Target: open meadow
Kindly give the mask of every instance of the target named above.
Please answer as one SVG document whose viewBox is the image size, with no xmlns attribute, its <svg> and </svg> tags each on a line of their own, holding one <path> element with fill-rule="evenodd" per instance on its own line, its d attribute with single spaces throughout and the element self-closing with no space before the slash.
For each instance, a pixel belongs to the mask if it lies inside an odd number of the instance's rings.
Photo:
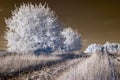
<svg viewBox="0 0 120 80">
<path fill-rule="evenodd" d="M 24 54 L 19 55 L 14 53 L 9 53 L 5 51 L 1 51 L 0 60 L 0 79 L 3 80 L 120 80 L 120 64 L 119 57 L 113 56 L 115 55 L 111 55 L 100 53 L 92 54 L 80 53 L 82 54 L 76 53 L 72 53 L 72 52 L 60 54 L 55 54 L 46 55 L 42 54 L 39 56 L 38 56 L 31 54 L 28 55 Z M 2 55 L 3 54 L 5 55 Z"/>
</svg>

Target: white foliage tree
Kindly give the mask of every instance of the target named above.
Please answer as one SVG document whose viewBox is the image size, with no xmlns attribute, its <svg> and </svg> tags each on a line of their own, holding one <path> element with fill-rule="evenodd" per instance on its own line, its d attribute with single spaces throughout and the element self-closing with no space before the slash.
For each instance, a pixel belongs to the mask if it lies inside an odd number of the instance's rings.
<svg viewBox="0 0 120 80">
<path fill-rule="evenodd" d="M 82 46 L 81 42 L 82 44 L 81 37 L 78 33 L 74 31 L 70 28 L 66 28 L 62 31 L 62 35 L 64 39 L 63 46 L 63 50 L 66 51 L 70 51 L 79 50 Z"/>
<path fill-rule="evenodd" d="M 54 12 L 50 10 L 50 8 L 48 6 L 39 4 L 39 5 L 28 4 L 24 4 L 17 8 L 13 11 L 12 12 L 12 17 L 9 18 L 5 20 L 7 28 L 8 28 L 6 33 L 5 37 L 8 42 L 7 47 L 8 45 L 8 51 L 12 52 L 23 53 L 42 51 L 47 52 L 56 50 L 60 45 L 62 41 L 61 42 L 61 38 L 60 31 L 62 30 L 62 26 L 57 19 L 57 18 Z"/>
<path fill-rule="evenodd" d="M 116 53 L 120 53 L 120 44 L 118 43 L 113 43 L 107 42 L 103 45 L 97 44 L 92 44 L 88 46 L 84 52 L 85 53 L 99 53 L 97 52 L 102 53 L 110 53 L 112 54 Z"/>
</svg>

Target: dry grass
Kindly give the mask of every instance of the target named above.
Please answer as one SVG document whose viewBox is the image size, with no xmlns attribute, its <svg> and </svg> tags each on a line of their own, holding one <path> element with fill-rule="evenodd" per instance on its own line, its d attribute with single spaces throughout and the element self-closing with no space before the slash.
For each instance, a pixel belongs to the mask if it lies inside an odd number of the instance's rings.
<svg viewBox="0 0 120 80">
<path fill-rule="evenodd" d="M 63 69 L 68 68 L 68 66 L 66 66 L 72 64 L 70 63 L 68 64 L 67 61 L 70 61 L 75 58 L 79 58 L 79 55 L 77 54 L 71 54 L 73 53 L 68 54 L 54 55 L 44 55 L 36 56 L 31 54 L 23 55 L 11 54 L 7 54 L 7 52 L 4 56 L 3 54 L 1 55 L 0 56 L 0 79 L 6 80 L 9 79 L 23 80 L 29 77 L 35 72 L 40 72 L 38 73 L 42 75 L 38 77 L 45 76 L 46 74 L 48 75 L 50 74 L 47 74 L 53 72 L 51 73 L 55 75 L 57 74 L 62 74 L 57 72 L 61 71 L 60 72 L 62 71 L 65 72 L 65 70 Z M 59 77 L 57 76 L 51 77 L 51 76 L 47 78 L 52 79 L 55 77 Z M 58 66 L 59 65 L 61 66 Z"/>
<path fill-rule="evenodd" d="M 70 67 L 76 65 L 74 64 L 78 64 L 78 62 L 79 62 L 85 59 L 86 58 L 79 58 L 81 59 L 76 59 L 65 61 L 67 62 L 58 63 L 50 67 L 46 67 L 39 71 L 36 71 L 34 72 L 30 75 L 28 76 L 31 76 L 26 79 L 28 80 L 57 80 L 57 78 L 65 72 L 69 70 Z"/>
<path fill-rule="evenodd" d="M 61 58 L 59 57 L 53 56 L 49 56 L 45 55 L 37 56 L 31 54 L 27 55 L 13 55 L 2 57 L 0 57 L 0 76 L 6 74 L 4 75 L 12 73 L 17 72 L 23 69 L 24 70 L 31 67 L 35 67 L 35 66 L 40 64 L 44 64 L 49 61 L 59 60 Z"/>
<path fill-rule="evenodd" d="M 69 54 L 45 55 L 36 56 L 31 54 L 25 55 L 7 54 L 7 51 L 5 55 L 1 54 L 0 55 L 0 80 L 38 80 L 120 80 L 120 62 L 114 58 L 109 55 L 105 53 L 100 53 L 92 54 L 91 56 L 86 54 Z"/>
<path fill-rule="evenodd" d="M 120 80 L 120 61 L 119 62 L 120 59 L 120 57 L 117 57 L 117 59 L 119 59 L 119 60 L 118 60 L 114 59 L 114 66 L 115 72 L 116 80 Z"/>
<path fill-rule="evenodd" d="M 120 67 L 120 63 L 119 65 L 118 63 L 116 67 L 114 67 L 113 66 L 112 58 L 107 55 L 109 54 L 101 53 L 97 53 L 99 54 L 94 54 L 89 58 L 81 62 L 76 65 L 74 65 L 74 66 L 70 68 L 70 70 L 66 72 L 56 80 L 59 80 L 120 80 L 120 78 L 118 79 L 117 78 L 115 79 L 114 72 L 114 68 L 119 72 L 120 72 L 120 69 L 119 70 L 118 66 Z M 115 72 L 116 76 L 117 75 L 119 74 Z"/>
</svg>

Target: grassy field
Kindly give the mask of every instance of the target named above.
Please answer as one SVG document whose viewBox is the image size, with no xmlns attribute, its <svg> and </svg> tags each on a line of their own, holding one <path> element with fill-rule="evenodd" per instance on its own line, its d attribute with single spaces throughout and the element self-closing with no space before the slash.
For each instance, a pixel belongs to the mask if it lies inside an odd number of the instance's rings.
<svg viewBox="0 0 120 80">
<path fill-rule="evenodd" d="M 120 64 L 119 57 L 101 53 L 91 54 L 91 55 L 83 53 L 80 54 L 79 52 L 72 52 L 60 54 L 56 54 L 59 52 L 57 52 L 51 55 L 44 55 L 36 56 L 32 54 L 21 55 L 13 53 L 9 53 L 5 51 L 1 51 L 0 54 L 0 80 L 120 80 Z"/>
<path fill-rule="evenodd" d="M 94 54 L 90 57 L 80 62 L 69 69 L 70 70 L 66 72 L 61 76 L 56 80 L 120 80 L 120 62 L 117 60 L 108 55 L 109 54 L 103 53 L 98 53 Z"/>
</svg>

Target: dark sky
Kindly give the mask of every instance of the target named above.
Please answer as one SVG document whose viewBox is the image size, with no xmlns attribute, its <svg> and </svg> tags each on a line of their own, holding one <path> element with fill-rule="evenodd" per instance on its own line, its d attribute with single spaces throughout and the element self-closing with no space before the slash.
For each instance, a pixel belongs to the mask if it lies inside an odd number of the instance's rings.
<svg viewBox="0 0 120 80">
<path fill-rule="evenodd" d="M 30 2 L 39 4 L 41 1 L 42 3 L 46 2 L 48 3 L 50 8 L 55 11 L 60 21 L 64 23 L 67 26 L 69 26 L 76 30 L 80 33 L 81 33 L 83 40 L 94 43 L 94 42 L 103 43 L 107 41 L 116 42 L 120 42 L 120 0 L 0 0 L 0 35 L 3 36 L 4 30 L 5 32 L 5 27 L 4 18 L 6 17 L 10 17 L 11 13 L 11 10 L 15 10 L 14 9 L 15 4 L 18 5 L 24 2 Z M 3 40 L 2 38 L 0 39 Z"/>
</svg>

